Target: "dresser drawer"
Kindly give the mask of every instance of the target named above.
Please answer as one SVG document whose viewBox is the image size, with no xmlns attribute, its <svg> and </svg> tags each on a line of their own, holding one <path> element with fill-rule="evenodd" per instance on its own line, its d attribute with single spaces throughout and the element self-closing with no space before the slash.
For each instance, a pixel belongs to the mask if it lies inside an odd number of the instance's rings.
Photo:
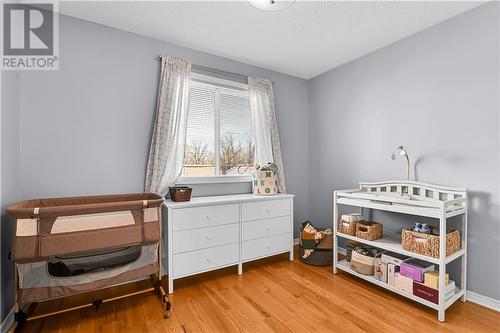
<svg viewBox="0 0 500 333">
<path fill-rule="evenodd" d="M 291 215 L 291 204 L 290 199 L 274 199 L 270 200 L 266 200 L 255 202 L 246 202 L 242 203 L 242 220 L 245 221 L 268 218 L 278 217 Z"/>
<path fill-rule="evenodd" d="M 196 229 L 192 230 L 176 231 L 173 234 L 173 252 L 174 254 L 217 246 L 239 242 L 239 224 L 234 224 L 225 225 Z"/>
<path fill-rule="evenodd" d="M 173 255 L 173 277 L 177 277 L 212 269 L 223 266 L 233 264 L 237 264 L 239 260 L 239 246 L 238 242 L 233 244 L 225 245 L 202 250 L 189 252 Z"/>
<path fill-rule="evenodd" d="M 234 223 L 238 223 L 239 213 L 238 204 L 229 204 L 225 205 L 220 205 L 200 207 L 184 208 L 175 209 L 173 212 L 173 231 L 177 231 L 191 229 L 214 226 Z"/>
<path fill-rule="evenodd" d="M 291 233 L 286 234 L 274 236 L 252 240 L 244 241 L 242 245 L 242 260 L 248 260 L 254 258 L 263 257 L 267 255 L 271 255 L 276 253 L 289 251 L 292 245 Z"/>
<path fill-rule="evenodd" d="M 291 227 L 290 216 L 285 216 L 281 217 L 266 219 L 249 221 L 242 223 L 242 239 L 243 241 L 266 237 L 274 235 L 282 234 L 291 232 Z"/>
</svg>

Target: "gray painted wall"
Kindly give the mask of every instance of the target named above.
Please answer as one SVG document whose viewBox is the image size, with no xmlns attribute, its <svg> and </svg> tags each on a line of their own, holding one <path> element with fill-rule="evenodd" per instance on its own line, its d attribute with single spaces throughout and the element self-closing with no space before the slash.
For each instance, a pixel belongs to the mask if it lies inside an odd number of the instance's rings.
<svg viewBox="0 0 500 333">
<path fill-rule="evenodd" d="M 286 178 L 289 191 L 297 194 L 295 205 L 297 225 L 308 216 L 307 148 L 307 81 L 286 75 L 170 44 L 165 42 L 133 34 L 69 17 L 60 16 L 60 70 L 52 72 L 22 72 L 21 77 L 22 100 L 21 109 L 21 153 L 22 197 L 27 198 L 84 194 L 132 192 L 143 190 L 149 143 L 154 116 L 159 70 L 158 54 L 166 53 L 188 59 L 195 64 L 246 75 L 250 74 L 268 77 L 273 81 L 276 99 L 276 109 L 281 139 Z M 225 184 L 210 188 L 205 185 L 194 186 L 194 195 L 222 194 L 250 192 L 249 184 L 236 184 L 232 186 Z"/>
<path fill-rule="evenodd" d="M 500 149 L 499 134 L 499 58 L 499 3 L 491 3 L 452 19 L 411 37 L 312 79 L 309 88 L 309 129 L 310 187 L 309 208 L 311 220 L 327 225 L 331 223 L 332 205 L 332 190 L 357 187 L 358 181 L 375 181 L 405 179 L 404 161 L 391 161 L 388 156 L 397 145 L 404 144 L 410 152 L 417 180 L 427 182 L 468 188 L 470 196 L 469 233 L 468 290 L 500 300 L 500 264 L 496 259 L 500 257 L 499 170 Z M 395 213 L 376 217 L 385 223 L 383 228 L 394 229 L 401 217 Z M 415 222 L 415 217 L 404 221 L 409 224 Z"/>
<path fill-rule="evenodd" d="M 268 77 L 273 81 L 279 130 L 282 142 L 282 151 L 288 190 L 296 194 L 294 215 L 297 232 L 299 224 L 308 217 L 307 125 L 308 89 L 306 80 L 301 79 L 185 48 L 168 43 L 65 16 L 60 16 L 60 69 L 53 72 L 22 72 L 20 81 L 22 94 L 21 103 L 21 199 L 58 196 L 136 192 L 143 192 L 145 172 L 155 109 L 159 70 L 157 55 L 166 53 L 191 60 L 195 64 L 235 73 Z M 251 193 L 251 184 L 235 184 L 193 185 L 193 196 Z"/>
<path fill-rule="evenodd" d="M 19 73 L 11 71 L 4 71 L 1 76 L 1 157 L 1 220 L 0 224 L 1 230 L 0 234 L 1 244 L 0 258 L 1 263 L 0 267 L 1 271 L 0 277 L 1 281 L 0 285 L 1 291 L 1 315 L 2 321 L 13 306 L 13 266 L 12 261 L 7 258 L 11 248 L 12 230 L 13 222 L 11 218 L 5 215 L 5 208 L 20 199 L 20 179 L 19 164 L 20 160 L 19 155 L 20 149 L 19 98 L 20 91 L 19 80 Z"/>
<path fill-rule="evenodd" d="M 143 191 L 146 165 L 154 116 L 160 63 L 155 59 L 157 55 L 166 53 L 188 59 L 195 64 L 235 73 L 268 77 L 273 81 L 279 130 L 282 142 L 282 151 L 288 188 L 291 193 L 296 193 L 294 216 L 297 231 L 301 222 L 308 217 L 307 125 L 308 91 L 306 80 L 301 79 L 185 48 L 168 43 L 65 16 L 60 16 L 60 69 L 53 72 L 22 72 L 21 77 L 21 195 L 23 199 L 42 197 L 95 194 L 138 192 Z M 250 184 L 193 185 L 193 196 L 250 193 Z"/>
</svg>

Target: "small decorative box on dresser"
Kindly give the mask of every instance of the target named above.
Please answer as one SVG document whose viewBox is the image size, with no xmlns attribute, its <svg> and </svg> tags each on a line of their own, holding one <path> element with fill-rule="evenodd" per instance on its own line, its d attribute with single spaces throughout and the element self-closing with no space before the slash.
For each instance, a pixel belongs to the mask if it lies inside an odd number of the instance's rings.
<svg viewBox="0 0 500 333">
<path fill-rule="evenodd" d="M 258 196 L 250 194 L 237 195 L 202 197 L 196 197 L 187 202 L 174 202 L 170 200 L 165 201 L 168 211 L 167 217 L 168 271 L 169 293 L 173 293 L 173 280 L 200 273 L 234 265 L 238 265 L 238 274 L 242 274 L 242 263 L 290 251 L 290 260 L 293 261 L 293 194 L 280 194 L 272 196 Z"/>
</svg>

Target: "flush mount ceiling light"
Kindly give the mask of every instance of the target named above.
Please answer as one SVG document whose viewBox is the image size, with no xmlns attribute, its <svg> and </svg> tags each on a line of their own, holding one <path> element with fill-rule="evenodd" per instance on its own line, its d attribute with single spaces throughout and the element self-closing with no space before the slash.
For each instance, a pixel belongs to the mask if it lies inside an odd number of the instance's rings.
<svg viewBox="0 0 500 333">
<path fill-rule="evenodd" d="M 295 1 L 296 0 L 248 0 L 249 3 L 254 7 L 261 10 L 268 11 L 276 11 L 283 10 L 291 6 Z"/>
</svg>

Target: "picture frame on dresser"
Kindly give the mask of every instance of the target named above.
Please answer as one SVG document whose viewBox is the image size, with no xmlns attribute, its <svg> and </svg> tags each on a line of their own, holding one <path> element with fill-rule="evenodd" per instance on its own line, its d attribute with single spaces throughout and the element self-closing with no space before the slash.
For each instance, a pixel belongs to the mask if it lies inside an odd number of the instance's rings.
<svg viewBox="0 0 500 333">
<path fill-rule="evenodd" d="M 289 260 L 293 262 L 294 254 L 293 227 L 293 194 L 279 194 L 271 196 L 259 196 L 251 194 L 202 197 L 195 197 L 186 202 L 174 202 L 168 199 L 165 203 L 167 210 L 167 239 L 168 249 L 167 253 L 168 265 L 168 293 L 172 295 L 174 287 L 174 280 L 185 277 L 236 265 L 238 275 L 243 274 L 243 267 L 244 263 L 279 254 L 289 252 Z"/>
</svg>

